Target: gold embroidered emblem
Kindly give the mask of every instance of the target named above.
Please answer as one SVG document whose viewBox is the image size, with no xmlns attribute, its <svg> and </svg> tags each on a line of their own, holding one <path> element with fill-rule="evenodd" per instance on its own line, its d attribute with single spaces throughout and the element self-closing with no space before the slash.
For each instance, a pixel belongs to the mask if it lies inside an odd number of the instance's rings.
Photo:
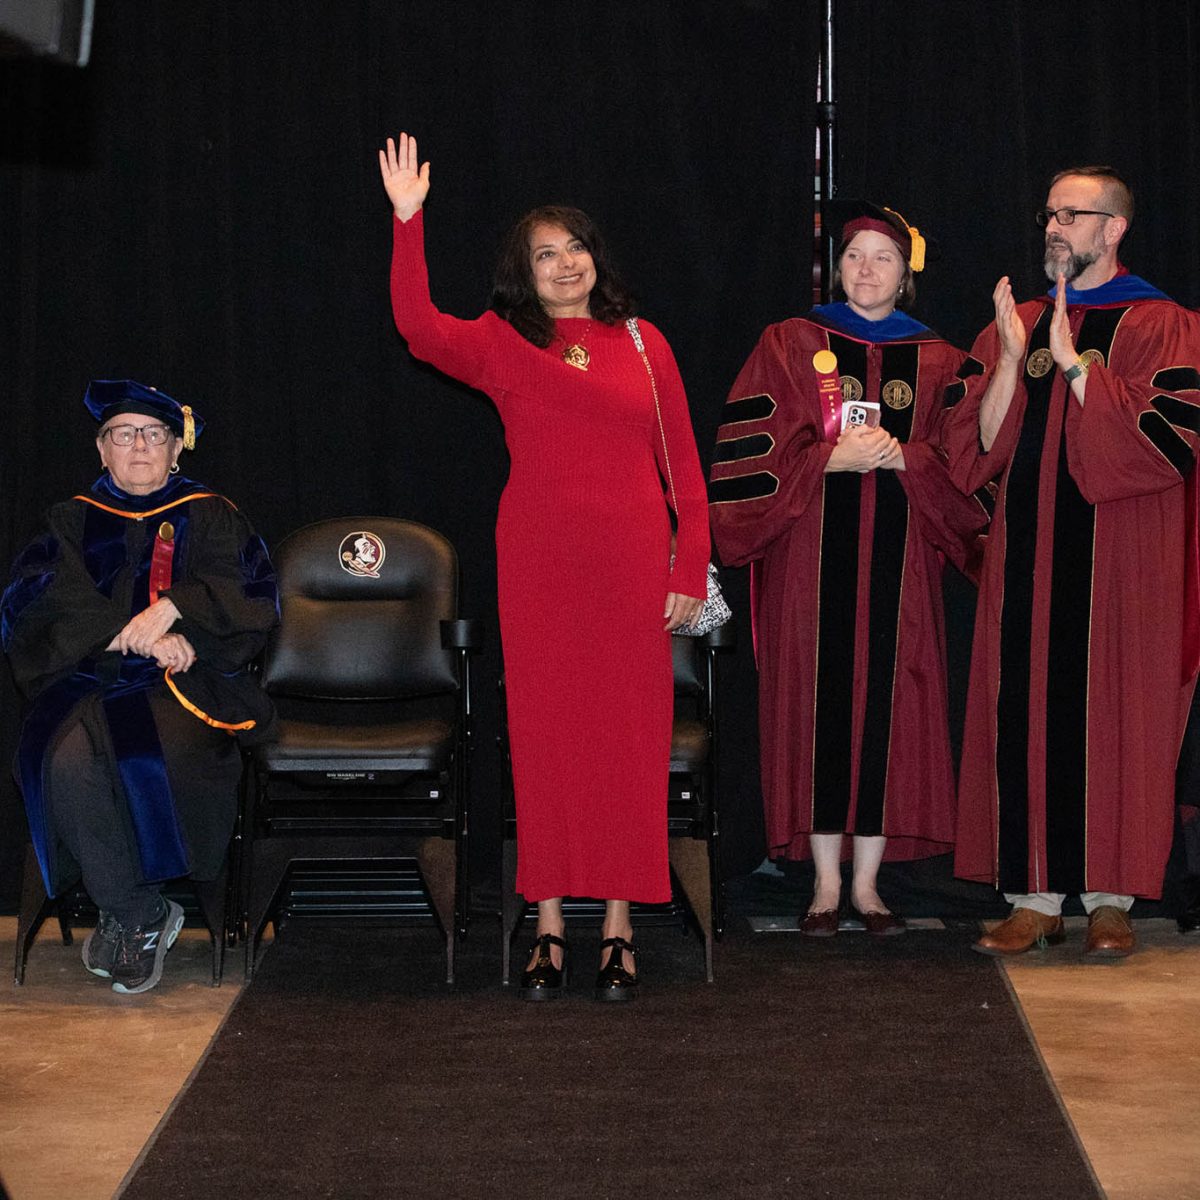
<svg viewBox="0 0 1200 1200">
<path fill-rule="evenodd" d="M 895 410 L 903 410 L 912 404 L 914 396 L 911 386 L 904 380 L 891 380 L 884 384 L 881 392 L 884 402 L 891 408 Z"/>
<path fill-rule="evenodd" d="M 1026 365 L 1026 369 L 1029 375 L 1034 378 L 1041 378 L 1050 372 L 1054 365 L 1053 353 L 1047 348 L 1040 348 L 1029 355 Z"/>
<path fill-rule="evenodd" d="M 169 542 L 173 540 L 175 531 L 173 525 L 169 522 L 165 521 L 161 523 L 158 532 L 158 537 L 165 542 Z"/>
<path fill-rule="evenodd" d="M 1103 352 L 1096 349 L 1089 349 L 1079 354 L 1079 360 L 1088 371 L 1094 366 L 1105 366 L 1105 358 Z"/>
<path fill-rule="evenodd" d="M 842 375 L 839 380 L 842 396 L 844 402 L 854 403 L 860 400 L 863 394 L 863 384 L 853 376 Z"/>
<path fill-rule="evenodd" d="M 590 355 L 587 349 L 579 344 L 572 344 L 565 347 L 561 354 L 562 360 L 568 365 L 585 372 L 589 369 Z"/>
</svg>

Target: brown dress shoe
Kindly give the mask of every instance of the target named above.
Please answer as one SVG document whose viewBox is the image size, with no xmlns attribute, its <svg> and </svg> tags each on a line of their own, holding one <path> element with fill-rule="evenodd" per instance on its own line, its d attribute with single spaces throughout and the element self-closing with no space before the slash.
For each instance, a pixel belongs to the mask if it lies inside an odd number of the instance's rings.
<svg viewBox="0 0 1200 1200">
<path fill-rule="evenodd" d="M 1016 907 L 1007 919 L 972 945 L 974 951 L 993 956 L 1009 956 L 1024 953 L 1036 945 L 1041 946 L 1060 943 L 1065 939 L 1062 916 L 1048 916 L 1028 908 Z"/>
<path fill-rule="evenodd" d="M 900 917 L 889 911 L 874 910 L 865 912 L 852 908 L 850 915 L 858 919 L 862 924 L 866 932 L 873 936 L 892 936 L 904 934 L 907 929 L 905 921 Z"/>
<path fill-rule="evenodd" d="M 825 909 L 827 910 L 810 911 L 799 921 L 799 929 L 802 934 L 811 937 L 832 937 L 837 934 L 839 926 L 839 914 L 837 909 Z"/>
<path fill-rule="evenodd" d="M 1135 936 L 1130 918 L 1125 910 L 1109 905 L 1096 907 L 1089 915 L 1084 957 L 1100 959 L 1125 957 L 1132 953 L 1135 945 Z"/>
</svg>

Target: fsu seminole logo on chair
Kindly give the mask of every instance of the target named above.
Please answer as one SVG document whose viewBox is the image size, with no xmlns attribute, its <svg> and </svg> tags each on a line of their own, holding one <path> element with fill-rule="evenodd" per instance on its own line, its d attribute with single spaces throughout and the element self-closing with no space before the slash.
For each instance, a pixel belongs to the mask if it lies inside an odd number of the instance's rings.
<svg viewBox="0 0 1200 1200">
<path fill-rule="evenodd" d="M 381 538 L 368 531 L 355 531 L 347 535 L 340 544 L 338 555 L 340 564 L 347 573 L 361 577 L 378 578 L 386 556 L 386 548 Z"/>
</svg>

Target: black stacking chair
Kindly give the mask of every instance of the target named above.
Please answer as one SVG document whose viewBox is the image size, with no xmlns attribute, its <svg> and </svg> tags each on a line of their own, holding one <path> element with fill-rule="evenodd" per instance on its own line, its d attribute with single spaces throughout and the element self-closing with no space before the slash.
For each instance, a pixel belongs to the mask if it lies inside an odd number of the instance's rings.
<svg viewBox="0 0 1200 1200">
<path fill-rule="evenodd" d="M 713 982 L 713 942 L 721 936 L 724 926 L 724 896 L 720 868 L 720 835 L 717 778 L 717 655 L 735 645 L 734 627 L 731 622 L 700 638 L 672 637 L 675 701 L 668 795 L 669 858 L 676 897 L 681 896 L 703 937 L 706 979 Z M 500 736 L 504 830 L 502 873 L 502 980 L 509 983 L 513 940 L 529 906 L 516 889 L 516 825 L 511 764 L 502 702 Z"/>
<path fill-rule="evenodd" d="M 724 892 L 720 870 L 720 833 L 718 796 L 717 655 L 735 646 L 735 632 L 732 621 L 701 638 L 672 637 L 676 702 L 671 751 L 668 802 L 669 857 L 673 874 L 704 937 L 706 980 L 713 982 L 713 943 L 725 930 Z"/>
<path fill-rule="evenodd" d="M 296 866 L 319 864 L 378 871 L 390 861 L 415 858 L 446 945 L 447 981 L 453 983 L 455 938 L 465 933 L 467 913 L 468 764 L 471 740 L 469 652 L 478 645 L 478 623 L 458 619 L 458 562 L 453 546 L 440 533 L 412 521 L 381 517 L 352 517 L 318 522 L 287 536 L 273 556 L 279 580 L 282 619 L 265 652 L 261 682 L 275 700 L 280 720 L 277 740 L 255 748 L 242 826 L 242 899 L 245 915 L 245 975 L 251 978 L 261 929 L 274 914 L 288 876 Z"/>
<path fill-rule="evenodd" d="M 28 953 L 39 930 L 49 916 L 56 915 L 63 945 L 70 946 L 74 943 L 73 930 L 76 924 L 95 923 L 95 908 L 80 885 L 55 898 L 48 898 L 32 842 L 26 844 L 23 869 L 14 965 L 14 983 L 23 986 Z M 230 875 L 227 864 L 217 879 L 209 881 L 185 879 L 164 885 L 164 892 L 174 898 L 188 892 L 193 894 L 210 935 L 212 986 L 219 987 L 222 979 L 225 947 L 228 934 L 226 928 Z"/>
</svg>

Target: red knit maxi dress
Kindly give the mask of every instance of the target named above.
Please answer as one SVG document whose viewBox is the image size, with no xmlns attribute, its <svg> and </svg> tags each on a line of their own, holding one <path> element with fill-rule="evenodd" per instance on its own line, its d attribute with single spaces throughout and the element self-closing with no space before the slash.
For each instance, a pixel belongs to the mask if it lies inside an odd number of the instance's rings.
<svg viewBox="0 0 1200 1200">
<path fill-rule="evenodd" d="M 414 355 L 491 397 L 502 419 L 512 464 L 497 518 L 498 594 L 517 814 L 519 891 L 530 901 L 570 895 L 661 903 L 670 899 L 666 820 L 667 779 L 673 708 L 671 652 L 662 614 L 667 591 L 703 597 L 709 545 L 705 490 L 681 379 L 669 347 L 656 328 L 640 323 L 655 378 L 678 509 L 677 560 L 670 572 L 670 524 L 661 476 L 667 473 L 650 380 L 628 329 L 580 318 L 556 321 L 559 337 L 546 349 L 535 347 L 492 311 L 470 322 L 443 315 L 431 304 L 423 247 L 423 214 L 404 222 L 393 218 L 392 306 L 396 325 Z M 563 345 L 582 340 L 591 356 L 586 373 L 561 361 Z"/>
</svg>

